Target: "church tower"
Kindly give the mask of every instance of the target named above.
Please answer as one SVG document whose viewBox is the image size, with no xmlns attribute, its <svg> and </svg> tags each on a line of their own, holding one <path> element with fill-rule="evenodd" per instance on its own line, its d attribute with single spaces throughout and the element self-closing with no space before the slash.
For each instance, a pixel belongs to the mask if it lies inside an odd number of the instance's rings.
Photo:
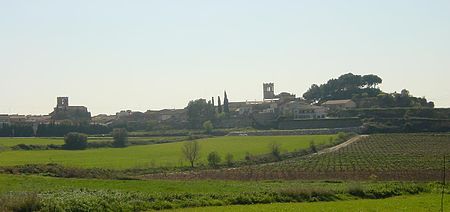
<svg viewBox="0 0 450 212">
<path fill-rule="evenodd" d="M 274 99 L 275 97 L 274 87 L 274 83 L 263 83 L 263 98 L 264 100 L 269 99 Z"/>
<path fill-rule="evenodd" d="M 67 107 L 69 106 L 69 102 L 68 97 L 57 97 L 57 108 Z"/>
</svg>

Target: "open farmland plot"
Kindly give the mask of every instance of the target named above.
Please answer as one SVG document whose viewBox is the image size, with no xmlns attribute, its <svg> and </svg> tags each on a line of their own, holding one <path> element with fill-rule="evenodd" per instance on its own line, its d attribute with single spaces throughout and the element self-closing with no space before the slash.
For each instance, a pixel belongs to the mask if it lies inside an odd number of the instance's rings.
<svg viewBox="0 0 450 212">
<path fill-rule="evenodd" d="M 446 134 L 439 135 L 425 134 L 392 134 L 390 135 L 373 135 L 366 137 L 362 137 L 357 141 L 350 144 L 349 145 L 328 153 L 305 156 L 277 163 L 217 171 L 213 170 L 205 171 L 185 176 L 174 174 L 174 178 L 180 177 L 203 178 L 236 179 L 351 179 L 410 180 L 438 180 L 442 179 L 443 159 L 444 154 L 450 159 L 450 135 Z M 445 165 L 450 166 L 449 160 L 447 160 Z"/>
<path fill-rule="evenodd" d="M 0 146 L 11 147 L 22 144 L 29 145 L 64 145 L 64 138 L 60 137 L 44 138 L 30 137 L 18 138 L 0 137 Z M 180 140 L 187 139 L 187 137 L 179 136 L 171 136 L 167 137 L 130 137 L 127 139 L 131 142 L 137 142 L 135 143 L 150 141 L 156 142 L 163 141 L 176 141 Z M 89 137 L 87 142 L 113 142 L 113 137 Z"/>
<path fill-rule="evenodd" d="M 139 146 L 132 146 L 125 148 L 110 148 L 90 149 L 77 151 L 59 150 L 12 151 L 5 151 L 0 153 L 0 166 L 8 166 L 28 164 L 38 164 L 55 163 L 70 166 L 89 168 L 103 168 L 120 169 L 150 167 L 169 167 L 184 166 L 188 164 L 182 159 L 181 148 L 184 142 L 178 142 L 174 143 L 159 144 Z M 243 160 L 247 152 L 256 155 L 269 153 L 269 144 L 273 142 L 280 143 L 282 151 L 291 151 L 308 148 L 312 140 L 317 144 L 326 144 L 332 142 L 336 135 L 312 135 L 310 136 L 257 136 L 223 137 L 204 139 L 199 140 L 200 148 L 201 163 L 206 163 L 206 155 L 212 151 L 216 151 L 223 157 L 228 153 L 234 154 L 234 160 Z"/>
<path fill-rule="evenodd" d="M 59 137 L 51 138 L 37 138 L 33 137 L 25 138 L 14 138 L 4 137 L 0 137 L 0 146 L 10 147 L 15 146 L 20 144 L 33 145 L 48 145 L 52 144 L 57 145 L 63 145 L 64 143 L 64 139 Z"/>
<path fill-rule="evenodd" d="M 367 137 L 363 137 L 358 141 L 336 151 L 329 153 L 290 161 L 286 161 L 286 165 L 293 166 L 298 170 L 308 172 L 318 172 L 320 173 L 333 172 L 372 173 L 374 178 L 379 173 L 389 173 L 393 174 L 412 173 L 422 173 L 424 175 L 441 171 L 443 166 L 443 155 L 450 156 L 450 135 L 444 135 L 395 134 L 397 135 L 374 135 Z"/>
<path fill-rule="evenodd" d="M 357 211 L 402 211 L 406 212 L 415 211 L 439 211 L 440 207 L 439 200 L 441 195 L 433 194 L 423 194 L 425 195 L 407 196 L 396 197 L 379 200 L 355 200 L 343 201 L 323 202 L 301 203 L 284 203 L 266 204 L 244 205 L 221 206 L 215 207 L 192 208 L 186 209 L 170 210 L 173 211 L 199 212 L 206 211 L 224 211 L 234 212 L 238 211 L 247 212 L 261 212 L 268 211 L 266 212 L 279 211 L 315 211 L 319 212 L 328 211 L 338 212 Z M 450 210 L 450 197 L 446 197 L 444 200 L 444 211 Z"/>
</svg>

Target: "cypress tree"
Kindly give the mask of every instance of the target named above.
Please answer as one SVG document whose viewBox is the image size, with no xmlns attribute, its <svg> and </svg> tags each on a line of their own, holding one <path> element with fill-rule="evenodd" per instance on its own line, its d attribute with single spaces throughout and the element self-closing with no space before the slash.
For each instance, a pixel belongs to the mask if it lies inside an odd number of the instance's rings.
<svg viewBox="0 0 450 212">
<path fill-rule="evenodd" d="M 218 103 L 218 112 L 219 114 L 222 113 L 222 108 L 220 96 L 218 96 L 218 101 L 217 99 Z"/>
<path fill-rule="evenodd" d="M 223 109 L 224 113 L 229 113 L 229 102 L 228 100 L 226 91 L 224 91 L 224 98 Z"/>
</svg>

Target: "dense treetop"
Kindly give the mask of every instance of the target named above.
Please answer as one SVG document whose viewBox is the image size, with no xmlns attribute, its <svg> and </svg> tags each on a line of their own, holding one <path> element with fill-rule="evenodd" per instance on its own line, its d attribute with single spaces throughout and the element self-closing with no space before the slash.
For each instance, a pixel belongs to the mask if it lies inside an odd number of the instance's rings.
<svg viewBox="0 0 450 212">
<path fill-rule="evenodd" d="M 399 93 L 385 93 L 378 88 L 378 85 L 382 83 L 382 80 L 379 76 L 371 74 L 367 75 L 356 75 L 351 73 L 347 73 L 335 79 L 328 80 L 327 83 L 319 85 L 313 84 L 303 95 L 304 98 L 309 101 L 320 104 L 328 100 L 351 99 L 355 101 L 359 107 L 434 107 L 434 102 L 428 102 L 425 97 L 415 97 L 411 96 L 408 90 L 404 89 Z"/>
<path fill-rule="evenodd" d="M 366 75 L 362 76 L 349 73 L 343 75 L 336 79 L 330 79 L 327 83 L 319 85 L 313 84 L 303 96 L 307 100 L 315 102 L 323 102 L 328 100 L 339 99 L 351 99 L 354 95 L 366 93 L 371 96 L 375 96 L 382 92 L 377 86 L 382 83 L 382 79 L 375 75 Z"/>
</svg>

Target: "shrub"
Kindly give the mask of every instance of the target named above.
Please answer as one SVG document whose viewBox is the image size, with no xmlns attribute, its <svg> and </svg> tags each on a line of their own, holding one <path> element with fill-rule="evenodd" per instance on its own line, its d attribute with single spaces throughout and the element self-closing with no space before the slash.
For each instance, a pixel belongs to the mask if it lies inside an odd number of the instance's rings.
<svg viewBox="0 0 450 212">
<path fill-rule="evenodd" d="M 128 142 L 128 133 L 126 129 L 124 128 L 115 128 L 112 133 L 112 136 L 114 140 L 113 145 L 113 146 L 118 147 L 123 147 L 127 146 Z"/>
<path fill-rule="evenodd" d="M 366 194 L 364 190 L 361 185 L 357 184 L 353 184 L 348 187 L 348 193 L 354 196 L 360 197 L 363 198 L 367 195 Z"/>
<path fill-rule="evenodd" d="M 246 152 L 245 155 L 245 160 L 247 161 L 251 161 L 253 159 L 253 155 L 249 152 Z"/>
<path fill-rule="evenodd" d="M 215 151 L 214 151 L 210 153 L 209 153 L 207 158 L 209 165 L 213 167 L 217 167 L 220 162 L 221 162 L 221 158 L 219 154 Z"/>
<path fill-rule="evenodd" d="M 81 133 L 71 132 L 72 133 L 68 133 L 64 138 L 65 144 L 63 145 L 63 149 L 74 150 L 79 150 L 86 149 L 88 144 L 87 141 L 87 135 Z"/>
<path fill-rule="evenodd" d="M 214 127 L 211 121 L 207 120 L 209 121 L 205 121 L 203 124 L 203 128 L 205 131 L 205 133 L 210 134 L 211 134 Z"/>
<path fill-rule="evenodd" d="M 275 159 L 280 160 L 281 160 L 281 145 L 278 143 L 274 142 L 269 145 L 269 146 L 271 154 Z"/>
<path fill-rule="evenodd" d="M 290 188 L 286 188 L 278 190 L 277 192 L 281 198 L 288 202 L 302 202 L 306 201 L 310 202 L 319 201 L 331 201 L 339 199 L 339 198 L 334 191 L 326 189 L 318 188 L 304 188 L 292 187 Z"/>
<path fill-rule="evenodd" d="M 228 153 L 225 158 L 227 166 L 229 166 L 229 167 L 233 166 L 234 162 L 233 155 L 230 153 Z"/>
<path fill-rule="evenodd" d="M 314 141 L 312 141 L 314 140 L 310 141 L 310 149 L 313 153 L 317 153 L 317 146 L 316 146 Z"/>
</svg>

